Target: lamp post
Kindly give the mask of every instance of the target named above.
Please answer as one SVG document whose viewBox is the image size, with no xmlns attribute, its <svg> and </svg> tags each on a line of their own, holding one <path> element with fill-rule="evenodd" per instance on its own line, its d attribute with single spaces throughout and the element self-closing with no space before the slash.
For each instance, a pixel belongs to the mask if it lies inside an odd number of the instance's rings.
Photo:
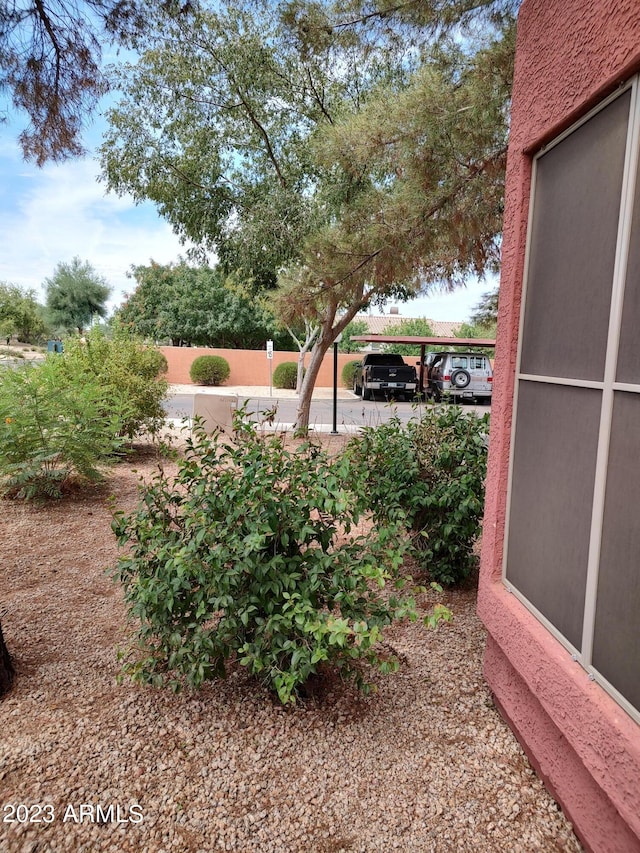
<svg viewBox="0 0 640 853">
<path fill-rule="evenodd" d="M 338 435 L 337 426 L 337 387 L 338 365 L 338 346 L 342 337 L 340 332 L 335 339 L 333 344 L 334 352 L 333 377 L 333 428 L 330 434 L 333 435 Z"/>
</svg>

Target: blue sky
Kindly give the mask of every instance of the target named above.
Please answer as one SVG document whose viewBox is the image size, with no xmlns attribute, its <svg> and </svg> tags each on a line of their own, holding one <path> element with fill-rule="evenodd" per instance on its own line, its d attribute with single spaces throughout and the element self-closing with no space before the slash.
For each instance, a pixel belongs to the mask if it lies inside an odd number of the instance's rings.
<svg viewBox="0 0 640 853">
<path fill-rule="evenodd" d="M 133 282 L 125 275 L 132 265 L 148 264 L 152 260 L 164 264 L 178 260 L 186 251 L 168 225 L 159 217 L 151 204 L 135 205 L 132 199 L 105 193 L 105 187 L 97 181 L 98 165 L 92 156 L 62 164 L 49 164 L 41 169 L 23 160 L 16 139 L 22 126 L 18 121 L 0 125 L 0 280 L 35 290 L 40 301 L 44 301 L 44 280 L 51 276 L 59 262 L 68 262 L 75 256 L 90 263 L 113 289 L 109 305 L 111 310 L 121 303 L 124 293 L 131 290 Z M 467 287 L 450 294 L 437 293 L 400 306 L 400 314 L 409 317 L 425 317 L 435 320 L 462 321 L 468 319 L 483 294 L 492 289 L 495 283 L 490 280 L 485 282 L 470 281 Z M 101 121 L 98 116 L 85 139 L 86 146 L 100 144 Z"/>
</svg>

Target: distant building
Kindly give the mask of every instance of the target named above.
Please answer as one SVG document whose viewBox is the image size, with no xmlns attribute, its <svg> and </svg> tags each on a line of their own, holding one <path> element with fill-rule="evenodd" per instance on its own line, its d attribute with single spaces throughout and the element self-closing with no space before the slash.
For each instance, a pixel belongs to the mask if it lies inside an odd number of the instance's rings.
<svg viewBox="0 0 640 853">
<path fill-rule="evenodd" d="M 401 315 L 397 308 L 391 308 L 389 314 L 377 315 L 359 314 L 354 318 L 354 322 L 363 322 L 367 324 L 366 334 L 382 334 L 408 320 L 423 319 L 429 324 L 434 336 L 441 337 L 455 337 L 463 325 L 461 322 L 447 321 L 439 321 L 422 317 L 418 318 L 413 316 Z M 365 349 L 372 349 L 379 348 L 379 344 L 368 344 Z"/>
</svg>

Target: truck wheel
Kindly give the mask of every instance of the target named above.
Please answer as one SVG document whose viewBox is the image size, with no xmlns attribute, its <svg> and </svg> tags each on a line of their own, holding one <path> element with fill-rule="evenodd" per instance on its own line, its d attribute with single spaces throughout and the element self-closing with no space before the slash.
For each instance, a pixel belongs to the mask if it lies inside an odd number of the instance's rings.
<svg viewBox="0 0 640 853">
<path fill-rule="evenodd" d="M 362 399 L 365 400 L 369 400 L 373 399 L 372 392 L 372 391 L 365 386 L 363 384 L 362 389 Z"/>
</svg>

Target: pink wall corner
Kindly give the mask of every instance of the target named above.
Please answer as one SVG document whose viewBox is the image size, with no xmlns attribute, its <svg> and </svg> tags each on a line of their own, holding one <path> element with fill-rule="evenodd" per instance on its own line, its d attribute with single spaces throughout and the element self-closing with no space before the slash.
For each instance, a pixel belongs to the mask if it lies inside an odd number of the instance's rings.
<svg viewBox="0 0 640 853">
<path fill-rule="evenodd" d="M 640 849 L 640 839 L 630 822 L 630 815 L 622 816 L 613 801 L 596 781 L 581 757 L 567 741 L 563 728 L 556 725 L 540 704 L 535 694 L 503 653 L 500 647 L 490 635 L 488 639 L 484 666 L 491 672 L 498 708 L 513 729 L 537 772 L 572 822 L 576 833 L 586 848 L 594 853 L 637 853 Z M 637 776 L 626 780 L 637 787 Z"/>
<path fill-rule="evenodd" d="M 509 154 L 507 166 L 501 282 L 485 512 L 478 601 L 478 612 L 488 631 L 484 673 L 499 705 L 539 772 L 574 823 L 586 848 L 601 853 L 629 853 L 640 850 L 640 727 L 584 671 L 544 626 L 507 590 L 501 581 L 515 373 L 518 345 L 520 306 L 525 263 L 532 155 L 640 68 L 640 10 L 637 0 L 524 0 L 519 14 Z"/>
<path fill-rule="evenodd" d="M 540 622 L 498 580 L 490 584 L 484 583 L 479 591 L 478 612 L 488 632 L 484 672 L 496 699 L 537 769 L 569 816 L 586 846 L 598 852 L 625 853 L 640 850 L 640 728 L 586 672 Z M 626 838 L 625 846 L 618 846 L 611 839 Z"/>
</svg>

